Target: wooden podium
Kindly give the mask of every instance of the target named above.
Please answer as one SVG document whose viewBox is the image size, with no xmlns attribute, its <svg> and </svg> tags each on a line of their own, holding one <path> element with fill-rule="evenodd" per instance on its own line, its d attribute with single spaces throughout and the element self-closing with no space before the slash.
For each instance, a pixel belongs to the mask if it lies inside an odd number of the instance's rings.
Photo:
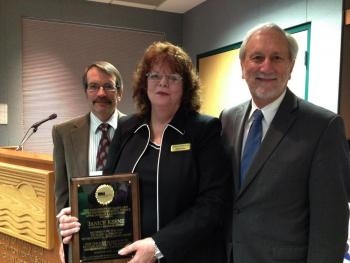
<svg viewBox="0 0 350 263">
<path fill-rule="evenodd" d="M 48 155 L 17 151 L 7 148 L 0 148 L 0 263 L 11 262 L 59 263 L 59 242 L 56 225 L 54 198 L 54 177 L 52 156 Z"/>
</svg>

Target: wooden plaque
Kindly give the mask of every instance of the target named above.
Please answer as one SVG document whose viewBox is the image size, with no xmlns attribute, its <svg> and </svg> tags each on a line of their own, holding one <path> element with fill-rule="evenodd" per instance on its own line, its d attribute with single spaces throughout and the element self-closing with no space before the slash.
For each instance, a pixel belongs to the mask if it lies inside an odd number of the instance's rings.
<svg viewBox="0 0 350 263">
<path fill-rule="evenodd" d="M 118 250 L 140 238 L 139 188 L 138 179 L 136 174 L 117 174 L 92 177 L 71 178 L 71 201 L 72 215 L 78 218 L 81 225 L 79 233 L 73 235 L 72 244 L 72 249 L 73 263 L 78 262 L 123 263 L 130 260 L 130 256 L 127 257 L 118 255 Z"/>
</svg>

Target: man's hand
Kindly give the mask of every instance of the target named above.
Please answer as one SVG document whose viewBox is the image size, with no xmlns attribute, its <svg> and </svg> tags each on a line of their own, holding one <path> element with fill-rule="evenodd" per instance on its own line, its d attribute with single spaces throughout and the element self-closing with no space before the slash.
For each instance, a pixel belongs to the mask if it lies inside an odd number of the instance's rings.
<svg viewBox="0 0 350 263">
<path fill-rule="evenodd" d="M 56 219 L 57 217 L 59 223 L 60 235 L 61 235 L 63 244 L 67 244 L 69 243 L 71 239 L 73 234 L 79 232 L 81 224 L 78 222 L 78 218 L 71 216 L 71 208 L 69 207 L 65 207 L 67 208 L 64 208 L 57 214 Z"/>
</svg>

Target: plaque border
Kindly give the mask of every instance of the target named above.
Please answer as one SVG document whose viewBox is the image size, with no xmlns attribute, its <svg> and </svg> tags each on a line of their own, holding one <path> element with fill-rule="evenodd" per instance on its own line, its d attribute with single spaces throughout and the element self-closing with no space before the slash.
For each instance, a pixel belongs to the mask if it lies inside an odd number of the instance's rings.
<svg viewBox="0 0 350 263">
<path fill-rule="evenodd" d="M 137 175 L 134 173 L 120 173 L 122 174 L 107 175 L 93 176 L 79 177 L 71 178 L 70 191 L 71 212 L 72 216 L 78 217 L 78 202 L 76 201 L 78 198 L 78 189 L 80 185 L 99 184 L 109 183 L 114 182 L 123 182 L 128 181 L 131 186 L 132 204 L 133 234 L 133 241 L 139 240 L 141 235 L 140 228 L 140 215 L 139 184 Z M 80 259 L 79 232 L 73 235 L 72 240 L 72 252 L 73 262 L 81 262 Z M 128 262 L 132 256 L 124 258 L 117 259 L 99 260 L 88 261 L 86 262 L 101 263 L 124 263 Z"/>
</svg>

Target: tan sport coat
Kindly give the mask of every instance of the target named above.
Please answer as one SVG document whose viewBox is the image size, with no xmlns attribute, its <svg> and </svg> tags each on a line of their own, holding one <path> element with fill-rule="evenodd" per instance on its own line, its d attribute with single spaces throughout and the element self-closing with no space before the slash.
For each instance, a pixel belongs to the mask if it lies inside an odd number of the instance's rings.
<svg viewBox="0 0 350 263">
<path fill-rule="evenodd" d="M 55 181 L 56 213 L 57 213 L 63 208 L 69 206 L 69 182 L 70 178 L 88 176 L 88 165 L 89 143 L 90 115 L 86 113 L 86 115 L 78 117 L 63 123 L 53 126 L 52 135 L 54 146 L 53 155 L 54 161 Z"/>
<path fill-rule="evenodd" d="M 62 208 L 69 206 L 69 186 L 70 178 L 75 177 L 83 177 L 89 175 L 89 141 L 90 119 L 90 113 L 84 115 L 60 124 L 54 125 L 52 131 L 52 136 L 54 145 L 53 156 L 54 161 L 55 181 L 56 210 L 57 214 Z M 125 115 L 118 111 L 118 118 Z"/>
</svg>

